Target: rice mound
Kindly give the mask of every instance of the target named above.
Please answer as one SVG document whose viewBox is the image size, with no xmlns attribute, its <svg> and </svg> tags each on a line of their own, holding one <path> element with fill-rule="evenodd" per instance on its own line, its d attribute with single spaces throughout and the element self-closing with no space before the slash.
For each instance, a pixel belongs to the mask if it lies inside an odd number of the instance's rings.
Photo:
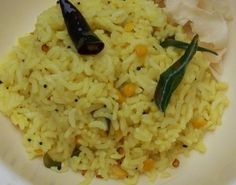
<svg viewBox="0 0 236 185">
<path fill-rule="evenodd" d="M 115 0 L 80 0 L 80 5 L 74 0 L 73 2 L 86 18 L 94 31 L 105 43 L 105 49 L 99 54 L 95 56 L 82 56 L 78 54 L 71 41 L 66 29 L 59 5 L 54 6 L 44 12 L 38 17 L 34 32 L 18 40 L 17 46 L 0 62 L 0 111 L 9 118 L 23 133 L 23 142 L 30 158 L 40 157 L 47 153 L 55 160 L 63 163 L 62 172 L 70 168 L 76 171 L 87 172 L 85 176 L 90 179 L 95 175 L 105 179 L 118 178 L 117 169 L 126 174 L 125 183 L 134 184 L 138 181 L 139 174 L 144 173 L 153 179 L 159 174 L 166 176 L 166 170 L 180 154 L 187 154 L 194 149 L 204 152 L 205 148 L 202 139 L 206 132 L 213 130 L 220 124 L 223 111 L 228 103 L 225 93 L 227 89 L 227 85 L 214 79 L 209 70 L 209 63 L 199 51 L 187 68 L 186 74 L 180 85 L 174 93 L 165 114 L 159 111 L 153 100 L 154 92 L 161 74 L 182 55 L 183 51 L 173 48 L 164 49 L 158 44 L 167 37 L 175 35 L 176 39 L 186 41 L 187 37 L 180 26 L 171 25 L 162 9 L 152 1 L 142 0 L 119 1 Z M 136 85 L 135 96 L 127 97 L 123 103 L 119 103 L 119 90 L 128 82 Z M 145 57 L 138 57 L 135 52 L 135 47 L 140 44 L 145 45 L 149 54 Z M 194 119 L 204 119 L 207 123 L 200 128 L 195 128 L 192 123 Z M 154 168 L 144 171 L 144 165 L 147 160 L 154 161 Z M 75 145 L 79 145 L 80 152 L 79 156 L 70 157 Z M 130 32 L 125 31 L 125 26 L 128 22 L 134 24 L 134 30 Z"/>
</svg>

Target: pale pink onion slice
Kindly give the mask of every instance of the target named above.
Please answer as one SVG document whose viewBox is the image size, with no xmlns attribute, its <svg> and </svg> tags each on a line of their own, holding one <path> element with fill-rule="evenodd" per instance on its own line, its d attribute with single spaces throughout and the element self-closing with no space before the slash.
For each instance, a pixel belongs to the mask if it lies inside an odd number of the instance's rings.
<svg viewBox="0 0 236 185">
<path fill-rule="evenodd" d="M 198 1 L 196 0 L 166 0 L 165 2 L 166 6 L 166 10 L 177 23 L 181 25 L 185 25 L 187 22 L 191 21 L 192 30 L 194 33 L 198 33 L 202 42 L 210 43 L 214 44 L 214 48 L 217 49 L 222 49 L 227 47 L 228 39 L 228 26 L 226 21 L 222 15 L 220 13 L 216 12 L 210 12 L 205 10 L 198 7 Z"/>
<path fill-rule="evenodd" d="M 229 5 L 230 4 L 228 0 L 199 0 L 199 7 L 206 10 L 210 12 L 217 12 L 222 15 L 223 15 L 225 19 L 230 20 L 234 19 L 233 18 L 232 11 Z"/>
</svg>

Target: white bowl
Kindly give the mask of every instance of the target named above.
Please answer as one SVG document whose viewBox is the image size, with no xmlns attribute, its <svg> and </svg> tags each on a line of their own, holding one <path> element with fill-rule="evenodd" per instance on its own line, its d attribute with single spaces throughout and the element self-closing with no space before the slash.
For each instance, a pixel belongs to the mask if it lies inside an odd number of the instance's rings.
<svg viewBox="0 0 236 185">
<path fill-rule="evenodd" d="M 200 154 L 196 152 L 192 152 L 189 158 L 184 158 L 181 167 L 172 172 L 172 177 L 163 180 L 159 180 L 154 184 L 159 185 L 231 185 L 236 184 L 236 122 L 235 124 L 236 116 L 236 59 L 236 0 L 231 0 L 231 5 L 235 19 L 230 23 L 231 27 L 230 34 L 229 50 L 225 60 L 225 69 L 223 75 L 223 80 L 229 83 L 230 89 L 227 95 L 231 101 L 230 106 L 226 111 L 223 118 L 223 125 L 218 128 L 214 133 L 209 133 L 205 140 L 208 149 L 206 154 Z M 30 184 L 37 185 L 76 185 L 82 179 L 80 175 L 70 172 L 63 174 L 57 174 L 45 168 L 41 160 L 28 160 L 26 153 L 22 144 L 22 137 L 18 131 L 10 123 L 6 118 L 0 115 L 0 185 L 26 185 Z M 45 1 L 31 0 L 1 0 L 0 9 L 0 55 L 4 54 L 15 42 L 17 37 L 21 36 L 32 30 L 38 14 L 56 1 L 50 0 Z M 122 184 L 111 181 L 105 182 L 100 180 L 94 180 L 92 184 Z M 141 178 L 139 184 L 147 184 L 148 182 L 146 178 Z"/>
</svg>

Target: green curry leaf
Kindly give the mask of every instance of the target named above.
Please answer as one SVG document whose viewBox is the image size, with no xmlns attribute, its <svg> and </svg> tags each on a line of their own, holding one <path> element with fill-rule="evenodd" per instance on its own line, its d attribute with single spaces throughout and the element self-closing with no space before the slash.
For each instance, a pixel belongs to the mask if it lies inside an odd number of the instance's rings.
<svg viewBox="0 0 236 185">
<path fill-rule="evenodd" d="M 188 48 L 189 44 L 185 42 L 179 41 L 176 40 L 171 38 L 169 38 L 165 39 L 163 42 L 162 41 L 160 45 L 164 48 L 171 47 L 171 46 L 174 47 L 182 49 L 186 49 L 185 50 Z M 219 55 L 216 52 L 209 49 L 208 48 L 198 47 L 197 50 L 199 51 L 211 53 L 215 55 Z"/>
<path fill-rule="evenodd" d="M 154 97 L 155 102 L 159 108 L 161 112 L 165 112 L 170 100 L 173 93 L 181 82 L 184 76 L 186 69 L 187 66 L 194 56 L 198 48 L 198 35 L 196 35 L 193 39 L 191 43 L 187 48 L 183 56 L 163 73 L 161 74 L 160 79 L 157 86 Z"/>
</svg>

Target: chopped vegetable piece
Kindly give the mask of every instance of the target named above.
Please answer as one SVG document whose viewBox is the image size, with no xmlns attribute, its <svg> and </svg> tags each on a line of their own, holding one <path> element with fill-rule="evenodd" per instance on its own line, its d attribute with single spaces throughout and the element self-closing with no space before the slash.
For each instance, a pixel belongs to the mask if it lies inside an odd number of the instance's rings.
<svg viewBox="0 0 236 185">
<path fill-rule="evenodd" d="M 203 127 L 207 124 L 207 121 L 203 119 L 199 118 L 200 119 L 193 119 L 192 122 L 191 121 L 193 127 L 199 129 Z"/>
<path fill-rule="evenodd" d="M 43 158 L 43 160 L 45 167 L 49 168 L 53 167 L 57 167 L 58 170 L 61 170 L 61 164 L 62 166 L 61 162 L 54 161 L 49 155 L 50 154 L 46 153 Z"/>
<path fill-rule="evenodd" d="M 163 73 L 161 74 L 160 79 L 155 92 L 154 99 L 158 107 L 159 107 L 160 111 L 165 112 L 171 97 L 173 93 L 176 89 L 182 80 L 184 76 L 186 69 L 187 66 L 192 59 L 196 52 L 198 47 L 198 35 L 196 35 L 193 39 L 191 43 L 186 50 L 183 56 L 176 62 Z"/>
<path fill-rule="evenodd" d="M 81 13 L 74 5 L 67 0 L 60 0 L 60 4 L 62 12 L 68 32 L 79 54 L 86 55 L 92 55 L 100 53 L 104 48 L 104 44 L 92 31 L 90 27 Z"/>
<path fill-rule="evenodd" d="M 80 146 L 77 144 L 74 149 L 72 153 L 71 157 L 78 157 L 80 154 L 81 153 Z"/>
<path fill-rule="evenodd" d="M 120 179 L 123 179 L 128 177 L 128 173 L 118 165 L 115 165 L 111 167 L 111 173 L 115 176 Z"/>
<path fill-rule="evenodd" d="M 137 45 L 135 48 L 135 52 L 138 57 L 145 57 L 148 53 L 148 49 L 145 45 L 141 44 Z"/>
<path fill-rule="evenodd" d="M 164 48 L 170 47 L 170 46 L 182 49 L 186 49 L 185 50 L 188 48 L 189 44 L 185 42 L 179 41 L 176 40 L 171 38 L 167 38 L 166 40 L 165 38 L 165 42 L 164 40 L 160 45 Z M 197 50 L 199 51 L 211 53 L 215 55 L 218 55 L 218 53 L 216 53 L 216 52 L 206 48 L 200 47 L 199 46 Z"/>
<path fill-rule="evenodd" d="M 165 4 L 166 6 L 165 10 L 174 21 L 178 24 L 182 26 L 188 22 L 192 22 L 191 23 L 192 32 L 199 35 L 201 41 L 205 43 L 209 43 L 213 44 L 215 49 L 223 49 L 227 47 L 228 40 L 229 36 L 229 27 L 225 19 L 223 13 L 223 6 L 221 2 L 225 3 L 226 1 L 218 0 L 165 0 Z M 205 4 L 204 1 L 211 5 L 213 8 L 216 4 L 220 4 L 218 10 L 214 8 L 210 10 L 203 6 Z"/>
<path fill-rule="evenodd" d="M 130 22 L 126 24 L 124 28 L 124 29 L 126 32 L 130 32 L 133 31 L 134 27 L 134 24 L 131 22 Z"/>
<path fill-rule="evenodd" d="M 130 97 L 134 95 L 135 95 L 136 86 L 134 84 L 130 83 L 129 83 L 125 85 L 124 85 L 121 90 L 121 93 L 126 97 Z"/>
<path fill-rule="evenodd" d="M 144 161 L 143 166 L 143 171 L 146 172 L 153 170 L 155 167 L 155 161 L 152 159 L 148 159 Z"/>
</svg>

